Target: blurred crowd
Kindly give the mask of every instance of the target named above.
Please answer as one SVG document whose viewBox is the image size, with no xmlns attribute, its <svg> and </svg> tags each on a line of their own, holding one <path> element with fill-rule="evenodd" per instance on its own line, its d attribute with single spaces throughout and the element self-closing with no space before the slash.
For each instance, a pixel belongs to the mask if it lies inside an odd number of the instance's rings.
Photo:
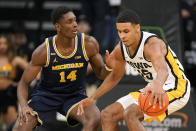
<svg viewBox="0 0 196 131">
<path fill-rule="evenodd" d="M 196 0 L 182 0 L 180 1 L 181 7 L 181 11 L 182 25 L 184 41 L 184 51 L 185 55 L 183 63 L 184 63 L 187 73 L 188 76 L 191 82 L 192 87 L 196 87 L 196 83 L 194 80 L 196 72 L 196 23 Z"/>
<path fill-rule="evenodd" d="M 21 77 L 23 72 L 31 58 L 31 55 L 33 51 L 38 45 L 42 43 L 44 36 L 48 36 L 48 34 L 41 34 L 39 40 L 41 41 L 36 40 L 34 41 L 29 37 L 33 34 L 26 33 L 25 25 L 23 21 L 14 21 L 11 25 L 6 31 L 0 32 L 0 131 L 3 130 L 3 131 L 10 130 L 17 116 L 17 93 L 16 95 L 17 84 Z M 81 8 L 78 17 L 78 31 L 94 36 L 100 44 L 100 53 L 104 56 L 106 48 L 110 52 L 112 51 L 118 40 L 117 33 L 115 27 L 115 18 L 119 12 L 120 0 L 84 0 L 80 0 L 81 4 Z M 196 0 L 180 0 L 181 8 L 182 26 L 183 30 L 185 55 L 184 61 L 186 70 L 189 78 L 191 81 L 192 85 L 196 87 L 196 84 L 194 80 L 196 72 L 196 12 Z M 89 72 L 87 72 L 88 77 L 87 86 L 89 90 L 89 95 L 95 90 L 97 86 L 100 82 L 94 75 L 91 71 L 89 65 Z M 35 88 L 39 80 L 39 76 L 31 85 L 30 89 L 30 93 Z M 44 130 L 48 129 L 41 129 Z"/>
</svg>

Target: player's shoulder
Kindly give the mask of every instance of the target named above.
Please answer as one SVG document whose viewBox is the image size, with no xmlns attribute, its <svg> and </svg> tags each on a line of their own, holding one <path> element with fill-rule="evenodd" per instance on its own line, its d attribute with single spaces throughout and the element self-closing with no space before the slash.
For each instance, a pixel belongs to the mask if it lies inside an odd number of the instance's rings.
<svg viewBox="0 0 196 131">
<path fill-rule="evenodd" d="M 146 58 L 150 60 L 151 59 L 150 57 L 162 54 L 165 56 L 167 52 L 167 46 L 166 44 L 161 38 L 157 37 L 154 37 L 150 38 L 147 42 L 144 47 L 144 54 Z"/>
<path fill-rule="evenodd" d="M 33 52 L 31 60 L 33 63 L 36 63 L 40 65 L 44 65 L 47 58 L 47 51 L 45 42 L 44 42 L 38 46 Z"/>
<path fill-rule="evenodd" d="M 84 37 L 85 42 L 85 46 L 91 46 L 89 47 L 98 46 L 98 42 L 94 37 L 89 35 L 85 35 L 85 39 Z"/>
<path fill-rule="evenodd" d="M 42 44 L 41 44 L 34 50 L 33 55 L 36 56 L 40 56 L 41 54 L 41 56 L 46 53 L 47 53 L 46 49 L 46 45 L 44 41 Z"/>
<path fill-rule="evenodd" d="M 85 39 L 84 37 L 85 42 L 83 43 L 85 43 L 85 47 L 88 57 L 94 56 L 95 54 L 99 53 L 99 46 L 98 42 L 93 36 L 85 35 Z"/>
<path fill-rule="evenodd" d="M 152 37 L 151 37 L 146 41 L 145 48 L 147 49 L 151 49 L 155 47 L 162 47 L 166 45 L 164 41 L 159 37 L 155 36 Z"/>
</svg>

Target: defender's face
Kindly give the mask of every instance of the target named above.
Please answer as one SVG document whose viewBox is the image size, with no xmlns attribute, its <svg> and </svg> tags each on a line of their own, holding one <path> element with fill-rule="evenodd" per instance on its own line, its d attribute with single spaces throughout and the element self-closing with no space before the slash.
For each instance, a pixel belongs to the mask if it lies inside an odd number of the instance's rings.
<svg viewBox="0 0 196 131">
<path fill-rule="evenodd" d="M 0 52 L 1 54 L 5 54 L 6 53 L 8 49 L 8 45 L 7 40 L 5 37 L 0 37 Z"/>
<path fill-rule="evenodd" d="M 116 25 L 118 32 L 119 37 L 123 44 L 128 47 L 134 44 L 134 42 L 135 44 L 139 36 L 138 33 L 140 33 L 140 25 L 138 24 L 136 25 L 129 22 L 125 23 L 116 23 Z"/>
<path fill-rule="evenodd" d="M 56 28 L 58 33 L 60 33 L 65 36 L 69 38 L 74 38 L 76 36 L 77 32 L 77 26 L 76 17 L 73 12 L 71 12 L 71 11 L 67 13 L 62 16 L 62 17 L 55 25 Z"/>
</svg>

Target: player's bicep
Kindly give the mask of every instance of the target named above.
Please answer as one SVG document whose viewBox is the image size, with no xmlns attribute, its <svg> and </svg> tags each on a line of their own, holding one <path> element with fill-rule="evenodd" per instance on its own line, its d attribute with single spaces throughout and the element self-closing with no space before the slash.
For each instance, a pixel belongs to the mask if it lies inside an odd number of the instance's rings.
<svg viewBox="0 0 196 131">
<path fill-rule="evenodd" d="M 32 62 L 30 62 L 24 72 L 22 76 L 21 81 L 27 84 L 29 84 L 35 79 L 37 75 L 40 71 L 41 70 L 41 66 L 37 65 L 32 65 Z"/>
<path fill-rule="evenodd" d="M 102 57 L 98 52 L 97 54 L 96 54 L 90 58 L 90 63 L 92 68 L 95 73 L 95 74 L 99 74 L 100 70 L 101 71 L 103 65 L 104 67 L 104 63 Z"/>
<path fill-rule="evenodd" d="M 31 58 L 31 62 L 28 65 L 23 74 L 21 81 L 26 83 L 29 84 L 35 79 L 37 75 L 40 71 L 43 66 L 45 65 L 47 57 L 46 54 L 47 56 L 45 45 L 43 44 L 39 46 L 33 53 Z"/>
<path fill-rule="evenodd" d="M 86 43 L 85 41 L 86 45 L 86 49 L 90 64 L 91 64 L 92 68 L 96 75 L 100 73 L 102 68 L 104 65 L 104 63 L 102 57 L 99 53 L 99 45 L 97 41 L 94 37 L 88 36 L 86 36 L 85 39 Z"/>
<path fill-rule="evenodd" d="M 120 45 L 116 45 L 118 46 L 114 49 L 113 53 L 114 55 L 113 60 L 114 58 L 113 63 L 113 71 L 112 72 L 114 76 L 120 78 L 124 75 L 125 69 L 125 65 L 126 63 L 124 59 L 123 58 L 122 53 L 120 47 Z"/>
<path fill-rule="evenodd" d="M 157 43 L 154 42 L 152 43 L 151 44 L 148 48 L 147 47 L 145 51 L 147 55 L 148 56 L 150 61 L 152 62 L 153 66 L 155 69 L 157 71 L 161 69 L 167 70 L 167 65 L 165 59 L 165 51 L 164 53 L 160 41 L 157 41 Z"/>
</svg>

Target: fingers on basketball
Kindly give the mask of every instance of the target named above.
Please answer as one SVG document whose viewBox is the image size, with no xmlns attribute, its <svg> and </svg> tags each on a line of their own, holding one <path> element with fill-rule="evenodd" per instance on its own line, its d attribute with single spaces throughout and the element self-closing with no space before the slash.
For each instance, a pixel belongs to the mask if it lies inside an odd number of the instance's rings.
<svg viewBox="0 0 196 131">
<path fill-rule="evenodd" d="M 143 93 L 141 92 L 138 98 L 138 103 L 139 107 L 143 113 L 148 115 L 151 116 L 158 116 L 162 114 L 167 110 L 169 102 L 169 99 L 167 93 L 164 94 L 162 98 L 162 102 L 156 101 L 156 102 L 155 106 L 154 104 L 150 104 L 149 103 L 149 102 L 151 98 L 151 94 L 152 93 L 148 92 Z M 151 100 L 154 101 L 154 98 Z M 158 104 L 160 103 L 161 105 Z M 153 106 L 153 105 L 154 105 L 154 109 Z"/>
</svg>

